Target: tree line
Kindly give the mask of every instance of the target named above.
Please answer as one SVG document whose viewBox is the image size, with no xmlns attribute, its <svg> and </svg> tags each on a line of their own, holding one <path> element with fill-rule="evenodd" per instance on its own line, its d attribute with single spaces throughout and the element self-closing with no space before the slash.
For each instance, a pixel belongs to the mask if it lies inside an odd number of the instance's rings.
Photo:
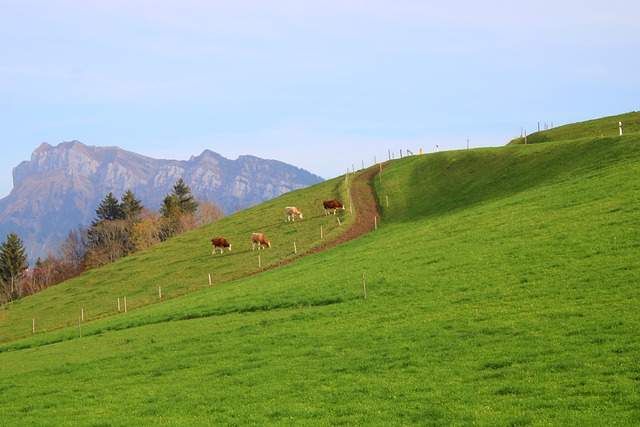
<svg viewBox="0 0 640 427">
<path fill-rule="evenodd" d="M 57 248 L 43 259 L 38 258 L 33 268 L 29 269 L 28 257 L 23 243 L 17 234 L 11 232 L 0 246 L 0 305 L 35 293 L 76 276 L 87 270 L 101 267 L 121 258 L 223 217 L 222 210 L 213 203 L 197 201 L 181 177 L 172 188 L 172 192 L 164 197 L 159 211 L 152 211 L 143 206 L 141 201 L 128 189 L 119 200 L 110 192 L 101 202 L 96 210 L 96 215 L 90 226 L 80 226 L 69 231 Z"/>
</svg>

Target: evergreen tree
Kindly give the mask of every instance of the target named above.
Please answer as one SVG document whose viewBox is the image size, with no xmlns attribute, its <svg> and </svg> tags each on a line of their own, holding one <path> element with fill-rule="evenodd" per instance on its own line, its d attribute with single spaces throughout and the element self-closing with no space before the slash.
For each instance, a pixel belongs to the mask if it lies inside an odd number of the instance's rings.
<svg viewBox="0 0 640 427">
<path fill-rule="evenodd" d="M 138 221 L 143 209 L 141 201 L 135 197 L 131 190 L 127 190 L 121 199 L 122 203 L 119 205 L 125 220 L 133 222 Z"/>
<path fill-rule="evenodd" d="M 160 236 L 161 240 L 165 240 L 184 231 L 190 227 L 188 224 L 195 224 L 195 213 L 198 207 L 198 203 L 195 198 L 191 195 L 191 190 L 184 182 L 181 177 L 174 186 L 171 194 L 165 196 L 161 207 L 160 230 Z"/>
<path fill-rule="evenodd" d="M 13 231 L 7 236 L 7 240 L 3 242 L 0 248 L 0 281 L 3 292 L 3 296 L 6 301 L 11 301 L 20 298 L 20 280 L 24 277 L 24 273 L 28 268 L 29 264 L 24 245 L 20 238 Z"/>
<path fill-rule="evenodd" d="M 180 213 L 195 213 L 198 207 L 198 203 L 195 199 L 191 194 L 190 188 L 184 182 L 181 177 L 173 187 L 172 197 L 174 198 Z"/>
<path fill-rule="evenodd" d="M 117 198 L 110 192 L 103 200 L 96 211 L 96 220 L 94 220 L 93 225 L 101 222 L 107 220 L 111 220 L 124 219 L 124 212 L 122 207 Z"/>
</svg>

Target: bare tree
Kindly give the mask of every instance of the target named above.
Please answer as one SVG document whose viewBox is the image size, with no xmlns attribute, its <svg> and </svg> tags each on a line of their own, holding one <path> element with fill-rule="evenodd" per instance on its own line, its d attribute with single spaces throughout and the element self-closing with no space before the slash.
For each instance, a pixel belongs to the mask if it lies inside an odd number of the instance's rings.
<svg viewBox="0 0 640 427">
<path fill-rule="evenodd" d="M 197 213 L 196 213 L 198 221 L 198 227 L 215 221 L 223 217 L 224 215 L 223 211 L 218 206 L 213 203 L 209 202 L 200 202 Z"/>
<path fill-rule="evenodd" d="M 87 251 L 87 267 L 92 268 L 97 268 L 113 262 L 121 258 L 125 255 L 125 247 L 122 242 L 126 242 L 129 237 L 129 232 L 127 220 L 111 220 L 98 223 L 91 226 L 92 237 L 89 241 L 85 243 Z"/>
<path fill-rule="evenodd" d="M 64 280 L 80 275 L 84 269 L 85 257 L 87 252 L 83 240 L 83 234 L 84 236 L 87 230 L 80 228 L 78 230 L 72 229 L 69 231 L 66 237 L 61 243 L 58 249 L 58 253 L 61 261 L 67 273 L 67 276 Z"/>
</svg>

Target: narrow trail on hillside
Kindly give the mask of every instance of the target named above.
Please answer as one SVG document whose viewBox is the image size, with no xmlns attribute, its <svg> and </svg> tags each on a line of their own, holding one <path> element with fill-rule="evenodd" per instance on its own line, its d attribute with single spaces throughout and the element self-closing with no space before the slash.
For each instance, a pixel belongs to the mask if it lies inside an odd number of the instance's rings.
<svg viewBox="0 0 640 427">
<path fill-rule="evenodd" d="M 375 230 L 375 218 L 379 216 L 379 210 L 373 190 L 372 185 L 372 181 L 379 171 L 376 167 L 372 167 L 355 177 L 351 182 L 350 187 L 350 194 L 355 216 L 355 221 L 345 232 L 333 240 L 325 242 L 321 245 L 294 258 L 282 261 L 263 269 L 264 271 L 279 267 L 288 264 L 306 256 L 317 253 L 354 239 Z"/>
</svg>

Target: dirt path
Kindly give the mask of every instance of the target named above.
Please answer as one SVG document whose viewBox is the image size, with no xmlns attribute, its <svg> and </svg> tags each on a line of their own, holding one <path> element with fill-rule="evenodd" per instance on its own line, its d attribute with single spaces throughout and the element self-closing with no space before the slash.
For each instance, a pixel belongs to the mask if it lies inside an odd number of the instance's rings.
<svg viewBox="0 0 640 427">
<path fill-rule="evenodd" d="M 326 243 L 318 248 L 316 252 L 338 245 L 356 238 L 374 230 L 375 226 L 374 217 L 380 216 L 371 184 L 371 182 L 379 170 L 372 167 L 356 177 L 351 183 L 350 189 L 353 206 L 355 210 L 355 221 L 346 232 L 339 236 L 336 240 Z"/>
<path fill-rule="evenodd" d="M 334 240 L 326 242 L 319 246 L 294 258 L 279 262 L 264 269 L 267 270 L 288 264 L 303 257 L 323 251 L 356 238 L 374 230 L 375 226 L 375 222 L 374 217 L 379 217 L 379 211 L 371 183 L 379 170 L 373 167 L 354 177 L 350 186 L 351 200 L 356 213 L 355 222 L 351 225 L 347 231 Z"/>
</svg>

